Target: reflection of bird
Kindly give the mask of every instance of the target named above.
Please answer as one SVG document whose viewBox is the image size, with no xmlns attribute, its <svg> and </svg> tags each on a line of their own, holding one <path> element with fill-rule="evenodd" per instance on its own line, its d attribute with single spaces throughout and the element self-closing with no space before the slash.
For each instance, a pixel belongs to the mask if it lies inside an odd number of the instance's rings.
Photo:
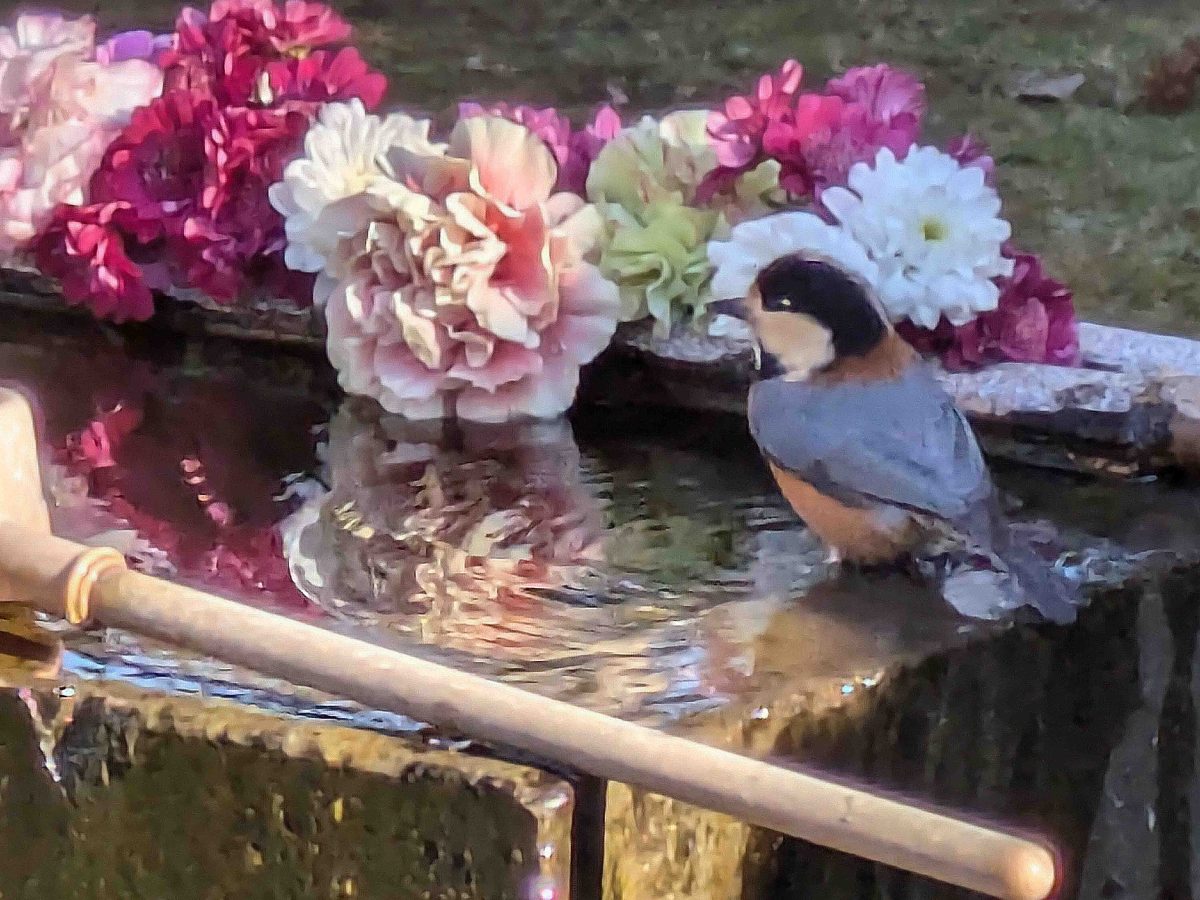
<svg viewBox="0 0 1200 900">
<path fill-rule="evenodd" d="M 778 259 L 760 272 L 743 306 L 760 345 L 764 378 L 751 389 L 749 408 L 751 430 L 779 486 L 792 507 L 838 558 L 861 564 L 885 564 L 914 556 L 939 558 L 967 577 L 956 584 L 974 596 L 966 601 L 991 613 L 1028 602 L 1056 621 L 1073 617 L 1068 585 L 1028 547 L 1013 542 L 999 514 L 993 485 L 970 426 L 914 352 L 891 328 L 871 290 L 826 261 L 795 255 Z M 948 582 L 946 596 L 962 609 L 964 601 L 953 597 Z"/>
</svg>

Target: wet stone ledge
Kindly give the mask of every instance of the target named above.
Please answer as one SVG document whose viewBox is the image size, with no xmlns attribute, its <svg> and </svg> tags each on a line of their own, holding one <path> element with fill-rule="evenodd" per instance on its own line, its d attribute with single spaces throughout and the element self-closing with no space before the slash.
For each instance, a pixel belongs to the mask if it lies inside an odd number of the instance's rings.
<svg viewBox="0 0 1200 900">
<path fill-rule="evenodd" d="M 541 879 L 563 891 L 569 880 L 572 789 L 568 783 L 530 767 L 422 746 L 418 740 L 268 714 L 227 702 L 143 691 L 120 682 L 66 680 L 51 686 L 42 680 L 0 690 L 0 896 L 7 900 L 169 898 L 173 900 L 355 898 L 443 900 L 525 900 Z"/>
<path fill-rule="evenodd" d="M 1196 722 L 1200 697 L 1200 568 L 1183 568 L 1103 593 L 1073 628 L 1019 627 L 943 646 L 831 691 L 806 691 L 794 684 L 760 706 L 688 723 L 690 735 L 791 764 L 809 766 L 926 803 L 938 803 L 986 821 L 996 819 L 1056 836 L 1065 868 L 1061 899 L 1181 900 L 1200 896 L 1200 733 Z M 965 900 L 978 895 L 746 826 L 719 815 L 621 785 L 609 788 L 604 900 L 866 900 Z M 800 655 L 813 647 L 800 633 L 780 633 L 775 640 Z"/>
<path fill-rule="evenodd" d="M 1044 467 L 1135 476 L 1175 467 L 1200 473 L 1200 342 L 1083 322 L 1081 326 L 1082 368 L 1072 369 L 1030 364 L 1002 364 L 977 373 L 941 375 L 944 384 L 974 423 L 990 455 Z M 644 322 L 621 326 L 611 347 L 585 371 L 579 397 L 586 403 L 616 405 L 634 404 L 711 412 L 742 412 L 753 373 L 753 353 L 745 336 L 708 337 L 686 333 L 664 340 L 653 338 Z M 231 338 L 317 352 L 324 341 L 324 324 L 319 315 L 264 305 L 233 309 L 219 307 L 199 296 L 185 301 L 163 297 L 150 327 L 187 335 Z M 0 270 L 0 307 L 59 316 L 83 317 L 86 313 L 64 307 L 53 283 L 32 271 Z"/>
</svg>

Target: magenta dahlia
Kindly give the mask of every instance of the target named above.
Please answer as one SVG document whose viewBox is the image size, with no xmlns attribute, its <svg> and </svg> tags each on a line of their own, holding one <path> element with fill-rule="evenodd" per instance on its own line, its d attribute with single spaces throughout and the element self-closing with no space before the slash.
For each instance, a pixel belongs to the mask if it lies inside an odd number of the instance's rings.
<svg viewBox="0 0 1200 900">
<path fill-rule="evenodd" d="M 128 211 L 128 205 L 121 203 L 101 203 L 88 206 L 60 206 L 35 248 L 38 266 L 43 273 L 59 280 L 64 298 L 72 305 L 86 304 L 97 317 L 110 319 L 117 322 L 148 319 L 154 312 L 153 300 L 142 269 L 127 256 L 122 230 L 115 223 L 115 219 Z"/>
<path fill-rule="evenodd" d="M 942 319 L 934 330 L 921 329 L 909 322 L 899 323 L 898 330 L 913 346 L 926 355 L 936 356 L 952 371 L 970 370 L 998 362 L 1027 362 L 1071 366 L 1079 362 L 1079 342 L 1072 293 L 1066 285 L 1046 275 L 1038 256 L 1017 252 L 1007 246 L 1003 254 L 1015 262 L 1012 276 L 997 281 L 1001 291 L 997 308 L 957 327 Z"/>
</svg>

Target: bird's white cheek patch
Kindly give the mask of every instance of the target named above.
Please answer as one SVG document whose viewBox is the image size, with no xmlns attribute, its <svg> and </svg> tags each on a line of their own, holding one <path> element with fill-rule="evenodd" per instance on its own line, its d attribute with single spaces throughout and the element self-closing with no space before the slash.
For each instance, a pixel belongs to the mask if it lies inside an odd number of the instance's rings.
<svg viewBox="0 0 1200 900">
<path fill-rule="evenodd" d="M 758 314 L 756 323 L 762 349 L 776 357 L 787 372 L 786 379 L 799 380 L 833 361 L 835 356 L 831 331 L 811 316 L 802 313 L 762 311 Z"/>
</svg>

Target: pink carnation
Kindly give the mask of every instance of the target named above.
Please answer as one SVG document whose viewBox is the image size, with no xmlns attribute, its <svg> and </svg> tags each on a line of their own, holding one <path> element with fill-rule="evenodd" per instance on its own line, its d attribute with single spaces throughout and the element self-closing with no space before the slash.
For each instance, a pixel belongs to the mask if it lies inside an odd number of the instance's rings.
<svg viewBox="0 0 1200 900">
<path fill-rule="evenodd" d="M 18 15 L 14 28 L 0 27 L 0 113 L 5 119 L 6 144 L 23 126 L 24 120 L 36 97 L 45 91 L 45 82 L 51 77 L 54 66 L 62 59 L 74 57 L 83 60 L 93 51 L 95 25 L 91 17 L 69 20 L 57 15 Z"/>
<path fill-rule="evenodd" d="M 90 180 L 90 200 L 102 216 L 107 235 L 105 246 L 121 246 L 121 257 L 139 272 L 111 283 L 87 277 L 77 269 L 87 254 L 77 247 L 68 228 L 56 228 L 40 243 L 39 256 L 56 260 L 59 270 L 73 272 L 73 301 L 88 303 L 97 314 L 128 318 L 149 315 L 149 289 L 194 288 L 219 301 L 232 302 L 258 289 L 309 303 L 313 276 L 290 272 L 283 263 L 285 240 L 282 220 L 269 203 L 268 188 L 281 178 L 284 163 L 299 152 L 316 111 L 328 101 L 356 99 L 371 107 L 381 101 L 387 82 L 352 48 L 320 49 L 347 38 L 350 27 L 326 5 L 298 0 L 217 0 L 207 14 L 188 8 L 181 13 L 174 34 L 163 39 L 146 32 L 125 32 L 98 51 L 98 58 L 118 61 L 111 66 L 153 68 L 144 58 L 156 58 L 166 70 L 167 92 L 132 115 Z M 0 179 L 21 174 L 0 157 Z M 92 103 L 120 91 L 92 97 Z"/>
<path fill-rule="evenodd" d="M 597 240 L 601 223 L 596 211 L 568 193 L 554 195 L 555 162 L 543 143 L 526 129 L 497 117 L 471 117 L 458 122 L 446 154 L 408 155 L 395 175 L 407 189 L 379 195 L 393 202 L 355 236 L 341 241 L 344 256 L 331 261 L 332 286 L 327 298 L 328 352 L 345 390 L 377 398 L 385 409 L 415 418 L 437 418 L 451 402 L 461 418 L 496 421 L 525 416 L 543 417 L 561 414 L 573 401 L 580 368 L 607 345 L 615 329 L 619 303 L 616 287 L 583 258 Z"/>
<path fill-rule="evenodd" d="M 557 189 L 583 195 L 591 164 L 605 144 L 614 139 L 621 129 L 620 116 L 609 106 L 602 107 L 591 124 L 578 131 L 573 131 L 570 121 L 552 108 L 539 109 L 526 105 L 511 106 L 505 103 L 498 103 L 486 108 L 478 103 L 466 102 L 459 104 L 459 118 L 466 118 L 485 115 L 499 116 L 525 126 L 542 140 L 553 154 L 558 166 Z"/>
<path fill-rule="evenodd" d="M 152 298 L 140 267 L 128 258 L 121 231 L 114 224 L 116 217 L 128 210 L 122 203 L 106 203 L 86 207 L 62 206 L 37 245 L 37 263 L 42 272 L 60 281 L 63 295 L 69 304 L 88 304 L 95 316 L 120 321 L 149 319 L 154 310 Z"/>
<path fill-rule="evenodd" d="M 898 331 L 922 353 L 939 357 L 951 371 L 975 369 L 988 364 L 1010 361 L 1072 366 L 1079 361 L 1078 334 L 1071 291 L 1062 283 L 1045 275 L 1039 258 L 1005 248 L 1005 257 L 1015 260 L 1012 277 L 998 280 L 1001 290 L 998 307 L 957 328 L 943 319 L 934 330 L 921 329 L 908 322 L 899 323 Z"/>
</svg>

